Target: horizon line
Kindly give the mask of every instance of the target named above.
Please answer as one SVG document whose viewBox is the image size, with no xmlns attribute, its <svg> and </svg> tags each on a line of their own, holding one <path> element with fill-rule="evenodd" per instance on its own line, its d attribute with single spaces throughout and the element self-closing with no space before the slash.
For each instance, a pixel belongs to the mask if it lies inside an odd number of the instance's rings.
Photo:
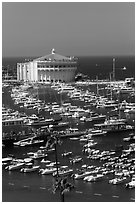
<svg viewBox="0 0 137 204">
<path fill-rule="evenodd" d="M 118 57 L 118 56 L 122 57 L 126 57 L 130 56 L 135 57 L 135 54 L 127 54 L 113 55 L 114 54 L 110 55 L 111 54 L 107 55 L 106 54 L 104 55 L 72 55 L 75 57 Z M 29 58 L 27 57 L 31 58 L 40 57 L 38 56 L 2 56 L 2 58 Z M 69 54 L 68 56 L 70 56 Z"/>
</svg>

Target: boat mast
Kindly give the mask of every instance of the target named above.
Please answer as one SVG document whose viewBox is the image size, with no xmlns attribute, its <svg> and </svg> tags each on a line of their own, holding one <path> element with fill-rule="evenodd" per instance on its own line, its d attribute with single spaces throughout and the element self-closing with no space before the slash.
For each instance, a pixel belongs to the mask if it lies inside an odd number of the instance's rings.
<svg viewBox="0 0 137 204">
<path fill-rule="evenodd" d="M 121 118 L 120 105 L 120 91 L 118 94 L 118 114 L 120 120 Z"/>
<path fill-rule="evenodd" d="M 113 75 L 113 81 L 115 81 L 115 58 L 113 58 L 113 73 L 112 71 Z"/>
<path fill-rule="evenodd" d="M 39 89 L 37 89 L 37 100 L 39 100 Z M 39 116 L 40 110 L 38 106 L 38 118 Z"/>
<path fill-rule="evenodd" d="M 110 88 L 111 94 L 110 92 L 111 96 L 111 102 L 112 100 L 112 86 L 111 81 L 112 83 L 111 76 L 111 72 L 110 74 L 110 82 L 111 90 Z"/>
<path fill-rule="evenodd" d="M 99 92 L 98 83 L 98 76 L 96 76 L 97 89 L 97 96 L 99 96 Z"/>
</svg>

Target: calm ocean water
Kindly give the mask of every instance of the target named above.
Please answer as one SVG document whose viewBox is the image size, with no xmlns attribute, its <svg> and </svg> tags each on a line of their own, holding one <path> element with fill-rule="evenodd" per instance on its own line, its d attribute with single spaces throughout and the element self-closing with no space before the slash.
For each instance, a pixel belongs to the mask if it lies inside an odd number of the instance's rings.
<svg viewBox="0 0 137 204">
<path fill-rule="evenodd" d="M 60 202 L 60 197 L 59 192 L 53 193 L 53 183 L 55 182 L 53 177 L 44 175 L 42 176 L 35 173 L 25 174 L 17 171 L 11 172 L 3 170 L 2 173 L 2 198 L 3 202 Z M 122 185 L 116 185 L 108 184 L 109 179 L 113 176 L 106 176 L 104 180 L 99 182 L 91 183 L 87 183 L 80 180 L 75 181 L 71 180 L 71 183 L 75 184 L 75 189 L 65 194 L 65 201 L 68 202 L 133 202 L 135 198 L 135 193 L 134 189 L 127 189 Z M 94 80 L 97 74 L 101 80 L 102 79 L 107 78 L 107 73 L 109 79 L 109 73 L 112 68 L 112 57 L 80 57 L 79 60 L 79 64 L 78 71 L 88 75 Z M 67 165 L 71 166 L 68 160 L 60 155 L 65 151 L 72 151 L 74 155 L 79 155 L 83 158 L 83 162 L 79 164 L 73 166 L 74 170 L 78 169 L 83 164 L 95 165 L 98 166 L 102 165 L 99 161 L 91 160 L 87 159 L 86 155 L 82 153 L 83 144 L 78 141 L 72 141 L 68 139 L 63 139 L 63 143 L 57 147 L 58 153 L 58 158 L 62 165 Z M 123 138 L 129 136 L 129 132 L 125 133 L 115 134 L 111 134 L 104 137 L 98 137 L 93 140 L 98 143 L 97 144 L 94 149 L 106 150 L 110 150 L 115 149 L 116 145 L 122 144 L 126 149 L 127 143 L 123 142 Z M 127 70 L 122 75 L 123 70 L 121 68 L 117 68 L 116 76 L 117 79 L 123 79 L 124 76 L 129 77 L 134 76 L 134 57 L 118 57 L 116 63 L 116 67 L 122 67 L 126 66 Z M 13 147 L 15 148 L 7 149 L 3 148 L 2 153 L 5 158 L 9 153 L 14 155 L 18 158 L 22 158 L 26 157 L 26 153 L 29 152 L 36 151 L 39 147 L 21 147 L 23 148 Z M 8 90 L 5 90 L 5 94 L 3 96 L 3 103 L 15 110 L 19 110 L 19 108 L 14 105 L 10 97 Z M 41 91 L 40 98 L 44 100 L 50 99 L 50 96 L 55 102 L 56 100 L 55 93 L 51 92 L 49 97 L 49 91 Z M 15 66 L 19 59 L 3 59 L 3 65 Z M 82 130 L 93 127 L 92 122 L 87 124 L 78 124 L 78 127 Z M 47 159 L 50 160 L 55 161 L 55 154 L 50 154 Z M 35 161 L 36 165 L 41 163 L 39 161 Z M 30 114 L 33 112 L 29 111 L 26 113 Z M 122 74 L 117 75 L 118 71 Z M 82 105 L 76 102 L 75 102 L 77 105 Z M 71 124 L 76 126 L 75 122 Z"/>
</svg>

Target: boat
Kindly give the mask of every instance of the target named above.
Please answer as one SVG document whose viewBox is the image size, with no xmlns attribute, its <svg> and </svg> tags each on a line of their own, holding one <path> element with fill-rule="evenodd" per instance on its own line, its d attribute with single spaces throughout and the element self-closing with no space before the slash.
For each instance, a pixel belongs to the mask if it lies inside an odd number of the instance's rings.
<svg viewBox="0 0 137 204">
<path fill-rule="evenodd" d="M 29 138 L 22 140 L 21 140 L 17 142 L 12 143 L 16 146 L 24 147 L 25 146 L 34 146 L 39 145 L 44 143 L 44 140 L 33 139 L 36 137 L 31 137 L 33 138 Z"/>
<path fill-rule="evenodd" d="M 85 131 L 79 131 L 78 128 L 69 128 L 64 131 L 60 131 L 59 133 L 59 137 L 63 138 L 70 137 L 75 137 L 80 136 L 85 134 Z"/>
<path fill-rule="evenodd" d="M 49 160 L 42 159 L 41 162 L 41 163 L 50 164 L 52 162 Z"/>
<path fill-rule="evenodd" d="M 40 118 L 37 120 L 28 120 L 28 122 L 24 125 L 29 126 L 45 126 L 48 125 L 46 126 L 51 125 L 55 122 L 54 121 L 52 118 L 48 119 L 43 119 L 45 118 L 40 119 Z"/>
<path fill-rule="evenodd" d="M 78 141 L 80 139 L 76 137 L 72 137 L 72 138 L 69 139 L 73 141 Z"/>
<path fill-rule="evenodd" d="M 31 158 L 24 158 L 24 161 L 26 164 L 32 162 L 34 160 Z"/>
<path fill-rule="evenodd" d="M 69 125 L 69 122 L 60 122 L 56 124 L 49 125 L 49 127 L 55 129 L 59 128 L 66 127 Z"/>
<path fill-rule="evenodd" d="M 111 180 L 109 180 L 109 184 L 110 183 L 115 185 L 123 183 L 128 179 L 125 177 L 118 177 L 120 178 L 115 178 Z"/>
<path fill-rule="evenodd" d="M 5 157 L 7 158 L 2 158 L 2 163 L 9 163 L 14 159 L 11 157 Z"/>
<path fill-rule="evenodd" d="M 35 114 L 31 114 L 33 115 L 29 116 L 29 119 L 32 120 L 38 120 L 38 116 L 35 115 Z"/>
<path fill-rule="evenodd" d="M 71 159 L 70 162 L 72 164 L 78 163 L 82 161 L 82 158 L 80 156 L 76 156 L 76 157 Z"/>
<path fill-rule="evenodd" d="M 72 154 L 71 150 L 70 152 L 64 152 L 62 155 L 63 157 L 72 155 Z"/>
<path fill-rule="evenodd" d="M 104 175 L 100 174 L 95 175 L 97 176 L 92 176 L 87 179 L 88 183 L 89 182 L 99 181 L 103 179 Z"/>
<path fill-rule="evenodd" d="M 10 164 L 13 160 L 13 158 L 11 157 L 5 157 L 7 158 L 2 158 L 2 167 L 4 167 L 4 168 Z"/>
<path fill-rule="evenodd" d="M 92 139 L 90 142 L 90 139 L 88 143 L 84 145 L 84 148 L 89 148 L 94 146 L 98 143 L 96 141 L 95 143 Z"/>
<path fill-rule="evenodd" d="M 102 130 L 98 129 L 89 129 L 88 131 L 88 135 L 92 137 L 97 136 L 101 136 L 104 135 L 102 136 L 106 135 L 107 131 Z"/>
<path fill-rule="evenodd" d="M 31 156 L 30 154 L 30 158 L 35 159 L 41 159 L 47 157 L 47 155 L 44 151 L 40 150 L 36 151 L 38 152 L 34 152 Z"/>
<path fill-rule="evenodd" d="M 128 138 L 123 138 L 123 141 L 127 142 L 131 142 L 135 141 L 135 134 L 134 136 L 126 137 Z"/>
<path fill-rule="evenodd" d="M 87 135 L 83 136 L 81 136 L 79 140 L 81 142 L 87 142 L 89 139 Z"/>
<path fill-rule="evenodd" d="M 134 129 L 131 125 L 127 125 L 125 122 L 116 120 L 107 120 L 103 123 L 99 124 L 94 124 L 94 128 L 100 130 L 107 131 L 107 133 L 112 132 L 118 132 L 125 131 L 129 131 Z"/>
<path fill-rule="evenodd" d="M 124 113 L 132 114 L 135 114 L 135 107 L 131 109 L 126 109 L 125 108 Z"/>
<path fill-rule="evenodd" d="M 89 122 L 92 121 L 90 122 L 95 121 L 101 121 L 106 119 L 106 115 L 99 114 L 94 112 L 92 112 L 90 117 L 89 118 L 85 118 L 84 120 L 85 122 Z"/>
<path fill-rule="evenodd" d="M 48 167 L 54 167 L 56 165 L 60 165 L 60 162 L 55 163 L 57 162 L 52 162 L 48 164 L 46 164 L 46 167 L 50 168 Z"/>
<path fill-rule="evenodd" d="M 85 176 L 83 179 L 83 181 L 87 181 L 91 179 L 91 180 L 95 177 L 92 175 L 87 175 L 89 176 Z"/>
<path fill-rule="evenodd" d="M 125 185 L 126 188 L 135 188 L 135 176 L 133 176 L 130 182 L 126 184 Z"/>
<path fill-rule="evenodd" d="M 21 169 L 20 171 L 24 173 L 26 173 L 35 172 L 39 170 L 40 166 L 33 166 L 33 164 L 32 163 L 28 163 L 27 166 L 27 167 Z"/>
<path fill-rule="evenodd" d="M 55 148 L 47 148 L 46 146 L 42 146 L 41 145 L 40 150 L 43 150 L 45 153 L 50 154 L 48 153 L 53 153 L 55 150 Z"/>
<path fill-rule="evenodd" d="M 84 171 L 86 172 L 82 172 L 78 174 L 74 174 L 74 179 L 77 179 L 75 180 L 86 178 L 84 177 L 88 176 L 92 174 L 92 171 Z"/>
<path fill-rule="evenodd" d="M 56 172 L 57 169 L 54 167 L 49 167 L 47 168 L 38 170 L 40 171 L 38 172 L 42 175 L 46 175 L 53 174 L 55 172 Z"/>
<path fill-rule="evenodd" d="M 135 91 L 132 87 L 131 87 L 124 86 L 120 88 L 117 92 L 119 95 L 119 93 L 122 94 L 128 94 Z"/>
<path fill-rule="evenodd" d="M 10 171 L 13 170 L 17 170 L 21 169 L 24 165 L 26 163 L 22 162 L 17 162 L 17 163 L 9 165 L 10 166 L 5 167 L 5 169 Z"/>
<path fill-rule="evenodd" d="M 58 171 L 58 175 L 61 176 L 67 176 L 72 174 L 73 173 L 73 169 L 61 169 Z M 53 173 L 53 176 L 57 176 L 57 171 Z"/>
<path fill-rule="evenodd" d="M 23 125 L 24 123 L 24 119 L 22 118 L 18 118 L 14 117 L 14 119 L 12 116 L 11 118 L 3 119 L 2 120 L 2 126 L 10 126 Z"/>
<path fill-rule="evenodd" d="M 106 101 L 103 105 L 104 108 L 114 108 L 118 107 L 118 103 L 117 103 L 113 100 L 109 100 L 111 101 Z"/>
</svg>

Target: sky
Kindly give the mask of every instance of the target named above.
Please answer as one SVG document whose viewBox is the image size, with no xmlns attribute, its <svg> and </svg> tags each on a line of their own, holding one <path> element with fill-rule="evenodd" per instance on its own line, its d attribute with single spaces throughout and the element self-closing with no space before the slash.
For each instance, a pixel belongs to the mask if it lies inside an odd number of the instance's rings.
<svg viewBox="0 0 137 204">
<path fill-rule="evenodd" d="M 57 53 L 67 56 L 83 56 L 118 55 L 135 55 L 135 2 L 2 2 L 2 57 L 38 56 L 48 55 L 53 47 Z"/>
</svg>

